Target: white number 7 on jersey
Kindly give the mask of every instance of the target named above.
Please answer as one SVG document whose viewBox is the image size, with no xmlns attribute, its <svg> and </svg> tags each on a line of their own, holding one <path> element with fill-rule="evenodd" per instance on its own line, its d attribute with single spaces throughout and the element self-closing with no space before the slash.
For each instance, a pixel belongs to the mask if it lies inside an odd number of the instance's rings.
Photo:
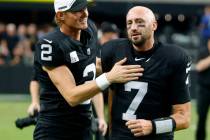
<svg viewBox="0 0 210 140">
<path fill-rule="evenodd" d="M 135 113 L 137 109 L 142 101 L 147 92 L 148 87 L 148 83 L 145 82 L 131 81 L 129 82 L 124 85 L 125 87 L 125 91 L 131 91 L 131 89 L 137 89 L 138 91 L 136 95 L 125 113 L 122 114 L 122 118 L 123 120 L 127 120 L 136 119 L 136 117 Z"/>
</svg>

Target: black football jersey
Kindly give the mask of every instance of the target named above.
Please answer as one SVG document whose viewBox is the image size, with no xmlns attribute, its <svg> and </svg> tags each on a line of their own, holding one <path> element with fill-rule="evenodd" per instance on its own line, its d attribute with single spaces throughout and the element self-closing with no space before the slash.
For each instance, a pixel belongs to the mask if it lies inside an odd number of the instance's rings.
<svg viewBox="0 0 210 140">
<path fill-rule="evenodd" d="M 172 109 L 172 105 L 177 104 L 182 104 L 190 101 L 188 86 L 188 73 L 190 69 L 190 59 L 180 47 L 171 45 L 166 45 L 159 43 L 155 43 L 152 49 L 148 51 L 143 52 L 139 52 L 135 51 L 133 47 L 131 42 L 127 39 L 120 39 L 109 42 L 102 47 L 101 55 L 102 67 L 103 71 L 106 72 L 110 71 L 114 64 L 123 58 L 127 57 L 127 62 L 124 64 L 134 64 L 141 65 L 144 69 L 143 76 L 137 80 L 128 82 L 124 84 L 114 84 L 110 87 L 116 92 L 113 98 L 112 111 L 112 134 L 113 138 L 120 139 L 127 139 L 131 138 L 135 139 L 133 135 L 125 126 L 126 120 L 135 119 L 146 119 L 150 120 L 163 117 L 168 117 L 171 113 Z M 142 137 L 136 138 L 142 140 L 155 140 L 160 138 L 162 140 L 169 138 L 173 138 L 173 134 L 163 134 L 165 135 L 153 136 Z"/>
<path fill-rule="evenodd" d="M 57 67 L 62 65 L 66 65 L 73 75 L 76 82 L 76 85 L 80 85 L 88 81 L 95 79 L 96 71 L 95 60 L 96 62 L 96 47 L 97 37 L 95 28 L 94 23 L 88 22 L 89 26 L 87 29 L 81 31 L 81 40 L 77 41 L 62 33 L 59 28 L 52 32 L 42 37 L 38 42 L 36 46 L 35 55 L 35 60 L 34 64 L 35 66 L 36 76 L 41 86 L 41 91 L 40 98 L 41 106 L 40 117 L 39 122 L 51 124 L 55 125 L 57 124 L 72 127 L 76 130 L 82 127 L 86 127 L 90 125 L 91 109 L 90 100 L 86 101 L 80 105 L 75 107 L 71 107 L 65 100 L 54 85 L 45 71 L 43 71 L 42 66 Z"/>
<path fill-rule="evenodd" d="M 38 81 L 37 76 L 37 74 L 36 69 L 34 64 L 32 71 L 31 80 L 32 81 Z"/>
</svg>

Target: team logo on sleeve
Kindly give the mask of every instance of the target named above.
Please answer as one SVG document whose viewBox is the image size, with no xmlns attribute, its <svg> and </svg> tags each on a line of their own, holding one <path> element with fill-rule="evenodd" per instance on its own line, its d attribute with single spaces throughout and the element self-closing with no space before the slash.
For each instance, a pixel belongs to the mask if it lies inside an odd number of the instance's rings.
<svg viewBox="0 0 210 140">
<path fill-rule="evenodd" d="M 73 51 L 69 53 L 70 55 L 70 57 L 71 63 L 75 63 L 79 61 L 79 58 L 76 51 Z"/>
</svg>

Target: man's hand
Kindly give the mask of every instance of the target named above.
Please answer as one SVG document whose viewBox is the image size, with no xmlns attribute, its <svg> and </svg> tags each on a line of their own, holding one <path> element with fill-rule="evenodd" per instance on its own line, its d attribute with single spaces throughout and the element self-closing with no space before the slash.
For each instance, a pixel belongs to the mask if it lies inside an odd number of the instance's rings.
<svg viewBox="0 0 210 140">
<path fill-rule="evenodd" d="M 127 122 L 126 121 L 126 125 L 131 131 L 134 135 L 134 136 L 138 137 L 139 136 L 143 136 L 148 135 L 152 133 L 152 122 L 150 120 L 138 119 L 136 120 L 131 120 Z"/>
<path fill-rule="evenodd" d="M 139 65 L 123 65 L 127 60 L 127 58 L 125 58 L 121 60 L 116 63 L 115 64 L 113 67 L 110 72 L 106 73 L 106 76 L 107 78 L 110 83 L 125 83 L 132 80 L 136 80 L 140 78 L 139 77 L 143 75 L 143 73 L 144 69 Z"/>
<path fill-rule="evenodd" d="M 103 119 L 98 119 L 98 128 L 100 132 L 101 132 L 104 137 L 107 131 L 107 124 L 105 120 Z"/>
<path fill-rule="evenodd" d="M 38 103 L 31 103 L 30 106 L 29 106 L 27 111 L 30 116 L 34 116 L 34 114 L 37 110 L 38 113 L 40 110 L 40 104 Z"/>
</svg>

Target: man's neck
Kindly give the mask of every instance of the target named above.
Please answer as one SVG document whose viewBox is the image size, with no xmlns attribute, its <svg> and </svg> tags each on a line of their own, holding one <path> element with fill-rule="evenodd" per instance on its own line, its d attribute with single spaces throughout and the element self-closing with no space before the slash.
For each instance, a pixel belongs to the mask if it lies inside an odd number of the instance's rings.
<svg viewBox="0 0 210 140">
<path fill-rule="evenodd" d="M 81 31 L 81 30 L 71 28 L 64 26 L 63 25 L 60 29 L 60 31 L 66 35 L 67 35 L 76 40 L 80 41 Z"/>
<path fill-rule="evenodd" d="M 139 46 L 133 44 L 134 49 L 138 52 L 142 52 L 147 51 L 153 48 L 154 43 L 154 39 L 153 38 L 151 39 L 146 41 L 143 45 Z"/>
</svg>

